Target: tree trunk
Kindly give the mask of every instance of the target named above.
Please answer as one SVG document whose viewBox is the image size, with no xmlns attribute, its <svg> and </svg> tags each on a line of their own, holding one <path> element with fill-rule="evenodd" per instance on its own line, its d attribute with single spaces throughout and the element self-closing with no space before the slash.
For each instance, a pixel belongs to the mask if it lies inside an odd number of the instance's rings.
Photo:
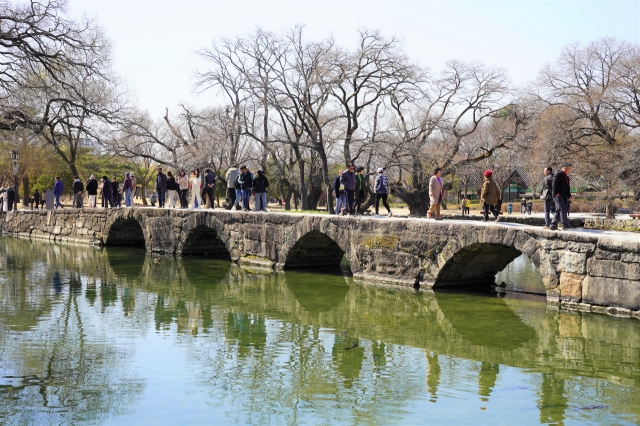
<svg viewBox="0 0 640 426">
<path fill-rule="evenodd" d="M 29 189 L 28 176 L 25 174 L 23 177 L 23 200 L 22 204 L 25 208 L 26 207 L 28 206 L 30 197 L 29 196 Z M 17 187 L 16 190 L 17 192 Z"/>
</svg>

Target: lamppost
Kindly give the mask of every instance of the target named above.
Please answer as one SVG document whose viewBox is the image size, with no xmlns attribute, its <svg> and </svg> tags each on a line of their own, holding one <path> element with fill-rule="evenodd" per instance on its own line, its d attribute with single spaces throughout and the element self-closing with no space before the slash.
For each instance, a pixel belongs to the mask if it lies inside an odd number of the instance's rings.
<svg viewBox="0 0 640 426">
<path fill-rule="evenodd" d="M 19 160 L 19 155 L 17 150 L 12 150 L 11 153 L 11 159 L 13 162 L 14 185 L 14 190 L 15 194 L 14 199 L 14 204 L 13 209 L 17 211 L 18 199 L 18 188 L 17 181 L 18 165 L 17 161 Z"/>
</svg>

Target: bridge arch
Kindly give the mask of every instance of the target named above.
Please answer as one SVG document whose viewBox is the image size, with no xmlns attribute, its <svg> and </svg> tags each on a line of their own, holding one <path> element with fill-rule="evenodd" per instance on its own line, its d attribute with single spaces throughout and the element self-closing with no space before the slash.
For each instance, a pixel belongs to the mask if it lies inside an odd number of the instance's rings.
<svg viewBox="0 0 640 426">
<path fill-rule="evenodd" d="M 228 236 L 225 230 L 224 224 L 212 215 L 202 214 L 196 214 L 187 218 L 184 223 L 180 235 L 181 235 L 176 248 L 176 254 L 181 255 L 205 255 L 222 259 L 231 259 L 231 253 L 232 249 L 229 245 Z"/>
<path fill-rule="evenodd" d="M 144 248 L 146 245 L 147 237 L 141 224 L 133 215 L 126 215 L 124 216 L 117 216 L 110 219 L 106 225 L 106 236 L 104 244 L 108 246 L 127 246 Z"/>
<path fill-rule="evenodd" d="M 541 270 L 540 250 L 540 242 L 534 237 L 525 232 L 506 229 L 485 230 L 484 238 L 473 241 L 466 241 L 454 240 L 441 253 L 437 261 L 438 266 L 433 285 L 434 288 L 443 287 L 479 285 L 495 283 L 497 273 L 505 269 L 510 263 L 523 254 L 529 258 L 540 271 L 542 276 L 548 275 Z"/>
<path fill-rule="evenodd" d="M 286 253 L 284 263 L 284 269 L 300 269 L 304 268 L 309 269 L 325 267 L 337 267 L 341 264 L 342 258 L 348 253 L 336 241 L 325 233 L 317 230 L 313 230 L 302 235 Z"/>
</svg>

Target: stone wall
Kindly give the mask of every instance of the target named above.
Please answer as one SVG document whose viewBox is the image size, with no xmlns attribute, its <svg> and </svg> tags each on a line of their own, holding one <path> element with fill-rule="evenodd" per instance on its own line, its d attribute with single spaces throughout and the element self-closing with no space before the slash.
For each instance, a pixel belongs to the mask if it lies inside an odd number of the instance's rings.
<svg viewBox="0 0 640 426">
<path fill-rule="evenodd" d="M 0 232 L 56 241 L 102 245 L 139 244 L 151 252 L 170 254 L 207 254 L 211 256 L 227 257 L 236 262 L 254 267 L 274 269 L 338 266 L 344 254 L 356 280 L 424 288 L 436 288 L 493 282 L 497 273 L 522 253 L 530 258 L 542 275 L 549 303 L 572 309 L 600 311 L 615 307 L 617 315 L 631 315 L 640 308 L 640 241 L 617 240 L 602 234 L 583 232 L 564 233 L 511 224 L 464 223 L 457 221 L 430 221 L 423 219 L 382 219 L 294 214 L 136 208 L 138 209 L 26 211 L 0 213 Z"/>
</svg>

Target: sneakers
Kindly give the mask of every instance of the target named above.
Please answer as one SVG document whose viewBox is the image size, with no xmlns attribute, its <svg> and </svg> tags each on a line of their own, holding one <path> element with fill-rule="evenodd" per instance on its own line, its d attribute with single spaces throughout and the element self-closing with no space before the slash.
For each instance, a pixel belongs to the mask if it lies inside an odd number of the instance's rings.
<svg viewBox="0 0 640 426">
<path fill-rule="evenodd" d="M 557 226 L 553 226 L 553 225 L 549 227 L 549 230 L 554 231 L 558 231 L 558 227 Z"/>
<path fill-rule="evenodd" d="M 542 230 L 543 229 L 548 230 L 549 228 L 549 226 L 545 226 L 547 225 L 543 226 Z"/>
<path fill-rule="evenodd" d="M 501 217 L 499 216 L 495 218 L 495 222 L 501 222 Z"/>
<path fill-rule="evenodd" d="M 387 215 L 388 218 L 390 218 L 394 215 L 393 214 L 390 210 Z"/>
</svg>

